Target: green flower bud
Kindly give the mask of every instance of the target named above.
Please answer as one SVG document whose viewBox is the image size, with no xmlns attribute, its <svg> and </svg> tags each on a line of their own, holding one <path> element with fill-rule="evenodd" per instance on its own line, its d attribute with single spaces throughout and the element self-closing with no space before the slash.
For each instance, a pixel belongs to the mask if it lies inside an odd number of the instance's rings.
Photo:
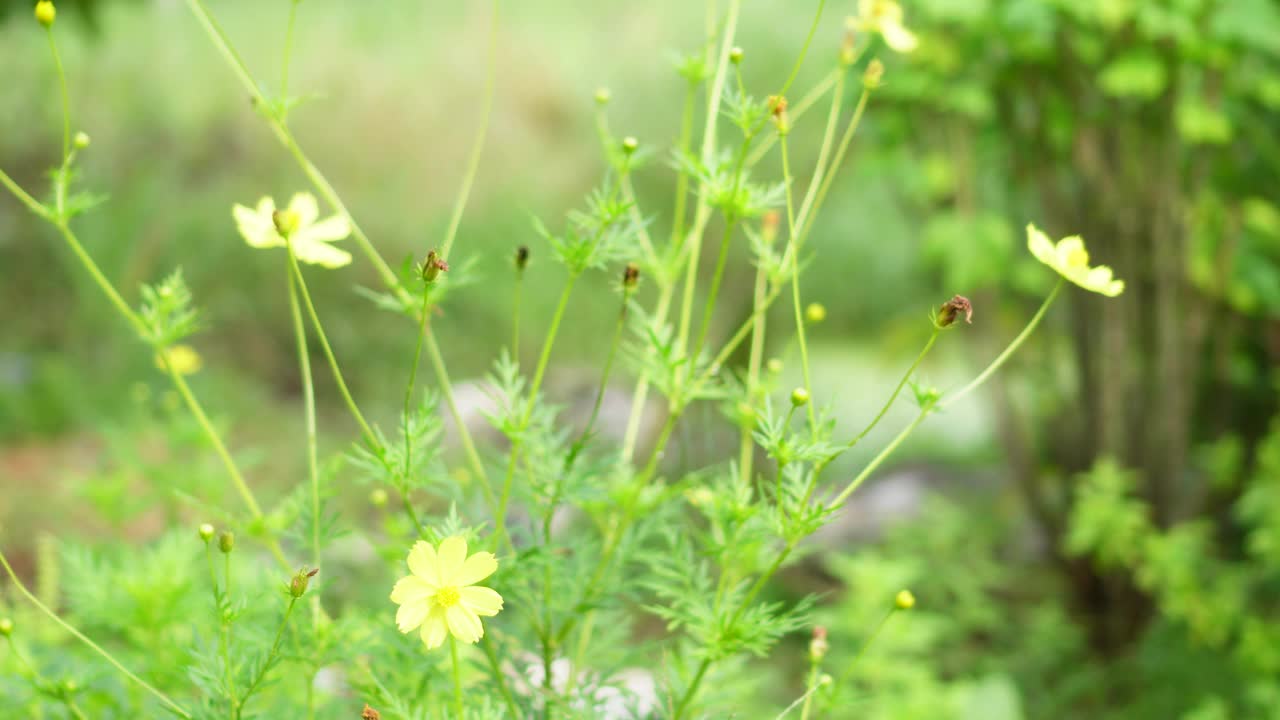
<svg viewBox="0 0 1280 720">
<path fill-rule="evenodd" d="M 738 65 L 741 63 L 744 56 L 743 48 L 735 46 L 729 51 L 729 59 L 734 65 Z"/>
<path fill-rule="evenodd" d="M 371 504 L 375 507 L 381 508 L 387 505 L 388 501 L 388 493 L 383 489 L 379 488 L 374 490 L 370 493 L 369 500 Z"/>
<path fill-rule="evenodd" d="M 623 138 L 621 146 L 624 153 L 629 156 L 634 154 L 638 147 L 638 141 L 635 137 L 630 136 Z"/>
<path fill-rule="evenodd" d="M 307 591 L 310 579 L 318 573 L 318 569 L 307 570 L 304 566 L 291 579 L 288 588 L 290 596 L 296 599 L 301 598 Z"/>
<path fill-rule="evenodd" d="M 78 131 L 73 138 L 73 144 L 76 149 L 84 149 L 88 147 L 91 141 L 89 135 L 82 131 Z"/>
<path fill-rule="evenodd" d="M 0 619 L 0 636 L 7 637 L 11 636 L 14 629 L 14 624 L 11 618 L 5 617 Z"/>
<path fill-rule="evenodd" d="M 829 645 L 826 628 L 822 626 L 814 626 L 811 641 L 809 647 L 809 653 L 810 661 L 815 664 L 822 661 L 829 650 Z"/>
<path fill-rule="evenodd" d="M 805 316 L 807 321 L 811 324 L 815 324 L 820 323 L 826 319 L 826 307 L 819 303 L 813 303 L 806 307 Z"/>
<path fill-rule="evenodd" d="M 421 268 L 421 274 L 424 281 L 428 283 L 434 282 L 442 271 L 447 271 L 449 268 L 448 264 L 441 258 L 433 248 L 428 254 Z"/>
<path fill-rule="evenodd" d="M 916 601 L 913 594 L 909 590 L 903 589 L 895 595 L 895 608 L 899 610 L 911 610 L 915 605 Z"/>
<path fill-rule="evenodd" d="M 808 391 L 801 387 L 793 390 L 791 394 L 791 402 L 794 407 L 801 407 L 807 404 L 810 400 L 810 396 Z"/>
<path fill-rule="evenodd" d="M 199 525 L 198 531 L 198 535 L 206 544 L 211 541 L 215 533 L 215 529 L 213 525 L 206 523 Z"/>
<path fill-rule="evenodd" d="M 776 375 L 781 373 L 784 368 L 784 364 L 780 358 L 772 358 L 766 363 L 766 367 L 769 373 Z"/>
<path fill-rule="evenodd" d="M 594 97 L 596 103 L 601 106 L 607 105 L 610 102 L 611 94 L 608 88 L 602 87 L 596 90 Z"/>
<path fill-rule="evenodd" d="M 882 84 L 884 73 L 884 64 L 878 59 L 873 59 L 868 65 L 864 73 L 863 78 L 864 87 L 871 90 L 879 88 Z"/>
<path fill-rule="evenodd" d="M 225 531 L 219 536 L 218 545 L 221 552 L 228 554 L 233 550 L 235 542 L 235 538 L 233 533 L 229 531 Z"/>
<path fill-rule="evenodd" d="M 47 28 L 52 26 L 56 18 L 56 8 L 51 0 L 40 0 L 36 5 L 34 11 L 34 17 L 41 25 Z"/>
</svg>

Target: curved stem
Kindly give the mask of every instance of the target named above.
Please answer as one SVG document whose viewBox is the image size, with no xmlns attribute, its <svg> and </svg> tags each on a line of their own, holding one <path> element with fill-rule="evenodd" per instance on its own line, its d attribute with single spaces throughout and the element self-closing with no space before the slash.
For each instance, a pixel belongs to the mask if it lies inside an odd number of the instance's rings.
<svg viewBox="0 0 1280 720">
<path fill-rule="evenodd" d="M 52 221 L 52 216 L 49 210 L 41 203 L 28 193 L 4 171 L 0 169 L 0 185 L 2 185 L 7 189 L 32 212 L 38 216 L 46 220 Z"/>
<path fill-rule="evenodd" d="M 65 160 L 71 153 L 69 104 L 69 94 L 64 70 L 51 25 L 46 27 L 47 36 L 56 71 L 59 84 L 63 123 L 62 144 L 62 155 Z M 59 207 L 60 214 L 63 208 Z"/>
<path fill-rule="evenodd" d="M 316 411 L 314 387 L 307 345 L 305 328 L 299 304 L 297 285 L 290 268 L 287 264 L 285 268 L 289 293 L 289 303 L 304 397 L 304 418 L 306 438 L 308 475 L 311 493 L 312 530 L 311 535 L 312 567 L 319 567 L 321 551 L 320 532 L 320 492 Z M 319 618 L 318 592 L 313 598 L 313 619 Z M 295 11 L 297 3 L 293 2 Z"/>
<path fill-rule="evenodd" d="M 282 71 L 279 108 L 280 120 L 283 123 L 287 122 L 287 117 L 289 109 L 289 98 L 288 93 L 289 75 L 293 45 L 294 32 L 298 7 L 300 0 L 290 0 L 290 8 L 283 49 Z"/>
<path fill-rule="evenodd" d="M 493 106 L 496 82 L 499 5 L 498 0 L 492 3 L 488 54 L 489 60 L 484 93 L 483 108 L 467 164 L 467 169 L 452 211 L 450 221 L 442 246 L 441 257 L 447 259 L 457 235 L 462 216 L 475 180 L 486 139 Z"/>
<path fill-rule="evenodd" d="M 792 177 L 790 169 L 787 137 L 784 133 L 779 139 L 784 179 L 789 236 L 793 239 L 789 244 L 792 257 L 792 275 L 791 282 L 796 334 L 800 354 L 803 384 L 806 392 L 812 398 L 812 385 L 804 319 L 801 305 L 799 260 L 792 187 Z M 808 402 L 805 408 L 811 432 L 816 428 L 815 402 Z M 832 107 L 838 109 L 838 93 L 837 100 Z M 819 168 L 821 168 L 822 158 L 820 153 Z"/>
<path fill-rule="evenodd" d="M 402 416 L 402 426 L 404 463 L 402 473 L 404 485 L 400 490 L 406 512 L 421 537 L 425 536 L 425 529 L 414 510 L 409 495 L 411 474 L 413 469 L 412 462 L 411 418 L 412 400 L 424 342 L 428 332 L 430 310 L 429 297 L 430 284 L 423 289 L 421 318 L 414 356 L 405 393 Z"/>
<path fill-rule="evenodd" d="M 152 695 L 173 712 L 183 718 L 192 718 L 189 713 L 163 693 L 144 681 L 125 667 L 109 653 L 64 620 L 37 598 L 21 581 L 10 565 L 4 554 L 0 551 L 0 562 L 16 588 L 24 597 L 53 621 L 94 651 L 125 676 Z"/>
<path fill-rule="evenodd" d="M 567 456 L 565 465 L 566 471 L 570 469 L 589 440 L 603 402 L 603 396 L 606 392 L 614 361 L 620 342 L 621 335 L 625 325 L 627 306 L 632 292 L 625 290 L 623 296 L 622 303 L 610 345 L 608 350 L 590 415 L 587 422 L 577 440 L 573 443 Z"/>
<path fill-rule="evenodd" d="M 287 607 L 278 628 L 271 648 L 265 660 L 254 677 L 249 681 L 244 694 L 237 703 L 236 712 L 237 718 L 241 715 L 246 704 L 259 687 L 267 674 L 279 658 L 279 652 L 284 633 L 297 600 L 297 597 L 290 597 Z"/>
</svg>

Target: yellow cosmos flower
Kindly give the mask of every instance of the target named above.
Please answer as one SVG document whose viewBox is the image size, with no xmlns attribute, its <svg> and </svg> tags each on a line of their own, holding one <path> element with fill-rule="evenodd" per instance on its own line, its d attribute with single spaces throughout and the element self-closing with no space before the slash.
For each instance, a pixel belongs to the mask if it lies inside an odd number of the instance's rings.
<svg viewBox="0 0 1280 720">
<path fill-rule="evenodd" d="M 466 643 L 476 643 L 484 634 L 480 616 L 495 616 L 503 607 L 503 599 L 495 590 L 475 585 L 497 570 L 497 561 L 492 553 L 483 551 L 467 556 L 467 543 L 462 537 L 454 536 L 442 540 L 438 548 L 422 540 L 416 543 L 408 554 L 407 563 L 412 574 L 399 580 L 393 588 L 390 599 L 400 605 L 396 617 L 399 630 L 405 634 L 421 626 L 421 638 L 429 650 L 442 646 L 447 634 Z"/>
<path fill-rule="evenodd" d="M 189 345 L 183 344 L 177 344 L 166 349 L 156 356 L 155 361 L 156 367 L 163 371 L 170 368 L 180 375 L 191 375 L 198 372 L 203 366 L 203 360 L 197 351 Z M 168 365 L 166 369 L 166 360 Z"/>
<path fill-rule="evenodd" d="M 899 3 L 892 0 L 859 0 L 859 15 L 849 19 L 849 26 L 851 30 L 880 34 L 892 50 L 902 53 L 909 53 L 918 47 L 917 37 L 903 25 L 903 10 Z"/>
<path fill-rule="evenodd" d="M 1122 293 L 1125 287 L 1125 282 L 1114 278 L 1113 271 L 1109 266 L 1089 266 L 1089 255 L 1082 238 L 1077 235 L 1063 238 L 1055 244 L 1049 237 L 1032 224 L 1027 225 L 1028 248 L 1036 259 L 1055 270 L 1066 279 L 1087 290 L 1111 297 L 1115 297 Z"/>
<path fill-rule="evenodd" d="M 298 193 L 293 196 L 287 209 L 297 220 L 297 229 L 289 235 L 294 252 L 299 261 L 329 268 L 337 268 L 349 264 L 353 258 L 350 254 L 330 245 L 349 236 L 351 232 L 350 224 L 344 217 L 336 215 L 319 221 L 319 209 L 315 197 L 308 193 Z M 286 241 L 277 230 L 273 217 L 276 207 L 272 197 L 262 197 L 254 209 L 236 203 L 232 209 L 238 230 L 247 243 L 254 248 L 285 247 Z"/>
</svg>

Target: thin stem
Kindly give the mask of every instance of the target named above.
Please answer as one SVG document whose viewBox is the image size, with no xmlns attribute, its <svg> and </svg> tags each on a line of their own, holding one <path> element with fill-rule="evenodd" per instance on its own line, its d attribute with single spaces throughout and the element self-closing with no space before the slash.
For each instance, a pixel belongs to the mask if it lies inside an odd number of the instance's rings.
<svg viewBox="0 0 1280 720">
<path fill-rule="evenodd" d="M 38 216 L 46 220 L 52 220 L 52 216 L 49 210 L 41 203 L 28 193 L 4 171 L 0 169 L 0 185 L 2 185 L 7 189 L 32 212 Z"/>
<path fill-rule="evenodd" d="M 300 0 L 291 0 L 290 8 L 283 49 L 282 74 L 280 86 L 280 98 L 279 111 L 281 124 L 287 122 L 289 99 L 288 92 L 289 76 L 297 11 Z"/>
<path fill-rule="evenodd" d="M 498 0 L 493 0 L 491 12 L 488 57 L 488 69 L 485 84 L 483 107 L 472 148 L 469 157 L 466 172 L 453 208 L 450 220 L 442 246 L 441 257 L 447 259 L 456 238 L 461 219 L 476 177 L 485 143 L 493 105 L 496 84 L 499 5 Z"/>
<path fill-rule="evenodd" d="M 497 684 L 512 719 L 521 717 L 519 710 L 502 669 L 495 650 L 492 645 L 489 635 L 484 635 L 480 642 L 481 649 L 485 654 L 490 667 L 491 674 Z"/>
<path fill-rule="evenodd" d="M 518 365 L 520 358 L 519 348 L 520 344 L 521 325 L 520 321 L 523 289 L 523 281 L 524 273 L 523 268 L 517 268 L 514 286 L 512 314 L 512 333 L 511 352 L 512 358 Z"/>
<path fill-rule="evenodd" d="M 812 228 L 812 223 L 808 222 L 810 215 L 815 216 L 821 207 L 834 180 L 837 171 L 841 165 L 862 118 L 870 95 L 870 89 L 864 88 L 849 124 L 846 129 L 827 172 L 823 177 L 817 196 L 812 205 L 802 208 L 799 221 L 802 227 L 802 240 Z"/>
<path fill-rule="evenodd" d="M 223 613 L 222 596 L 219 591 L 213 555 L 213 544 L 206 540 L 205 548 L 215 612 L 215 618 L 219 626 L 219 656 L 223 665 L 224 675 L 223 680 L 227 693 L 226 697 L 229 717 L 234 718 L 234 693 L 232 689 L 232 675 L 229 651 L 229 640 L 227 632 L 227 626 Z"/>
<path fill-rule="evenodd" d="M 798 75 L 810 48 L 824 10 L 826 0 L 820 0 L 809 30 L 798 56 L 786 80 L 777 95 L 784 97 Z"/>
<path fill-rule="evenodd" d="M 797 339 L 801 361 L 802 377 L 806 393 L 812 398 L 812 385 L 808 352 L 800 289 L 800 269 L 798 259 L 798 242 L 793 241 L 797 237 L 796 229 L 792 185 L 792 177 L 790 169 L 787 136 L 782 134 L 779 141 L 783 168 L 789 236 L 793 239 L 791 243 L 793 269 L 791 286 Z M 816 428 L 816 418 L 815 403 L 811 402 L 805 405 L 811 432 Z M 838 109 L 838 99 L 832 106 Z"/>
<path fill-rule="evenodd" d="M 452 676 L 454 688 L 454 699 L 455 717 L 461 720 L 465 717 L 464 713 L 463 694 L 457 644 L 457 640 L 451 636 L 450 639 L 450 646 L 452 669 Z"/>
<path fill-rule="evenodd" d="M 320 532 L 320 492 L 316 409 L 313 379 L 307 346 L 306 331 L 299 303 L 297 285 L 290 268 L 287 264 L 285 268 L 289 293 L 289 303 L 304 398 L 304 418 L 306 438 L 308 475 L 311 493 L 312 530 L 311 535 L 312 567 L 319 567 L 321 551 Z M 312 598 L 313 621 L 319 618 L 319 593 Z M 291 18 L 296 9 L 297 1 L 292 3 Z"/>
<path fill-rule="evenodd" d="M 490 507 L 495 508 L 495 499 L 489 486 L 487 473 L 478 453 L 455 398 L 449 374 L 432 328 L 429 326 L 426 333 L 426 350 L 443 397 L 459 435 L 469 466 L 478 479 Z"/>
<path fill-rule="evenodd" d="M 22 595 L 38 609 L 69 633 L 93 650 L 124 675 L 152 695 L 173 712 L 183 718 L 191 718 L 190 714 L 163 693 L 144 681 L 126 668 L 109 653 L 64 620 L 42 602 L 24 585 L 10 565 L 4 554 L 0 551 L 0 561 L 14 585 Z"/>
<path fill-rule="evenodd" d="M 753 411 L 759 390 L 759 378 L 763 357 L 767 316 L 759 311 L 764 302 L 767 285 L 767 274 L 762 264 L 757 270 L 753 295 L 753 316 L 758 315 L 758 321 L 752 324 L 751 339 L 746 387 L 748 399 Z M 750 484 L 753 470 L 754 453 L 753 426 L 744 426 L 740 432 L 739 466 L 741 471 L 741 480 L 744 485 Z"/>
<path fill-rule="evenodd" d="M 689 175 L 681 163 L 677 172 L 672 227 L 671 244 L 675 246 L 683 237 L 686 216 L 689 180 Z M 687 154 L 691 138 L 694 115 L 694 106 L 697 93 L 697 85 L 691 82 L 686 85 L 679 139 L 677 143 L 677 152 L 681 155 Z"/>
<path fill-rule="evenodd" d="M 12 637 L 6 637 L 7 642 L 10 652 L 26 670 L 29 675 L 28 679 L 38 693 L 42 693 L 51 686 L 39 671 L 37 667 L 22 654 Z M 88 720 L 70 694 L 60 694 L 58 698 L 67 708 L 68 712 L 79 720 Z"/>
<path fill-rule="evenodd" d="M 789 104 L 787 111 L 792 126 L 837 83 L 838 79 L 847 72 L 844 67 L 837 67 L 828 72 L 826 76 L 795 104 Z M 774 134 L 769 134 L 753 149 L 748 157 L 747 166 L 754 166 L 763 158 L 778 140 L 778 136 Z"/>
<path fill-rule="evenodd" d="M 256 675 L 252 678 L 247 687 L 244 695 L 237 704 L 236 713 L 237 717 L 242 715 L 244 707 L 279 657 L 279 652 L 284 633 L 298 598 L 291 596 L 266 659 L 262 664 Z"/>
<path fill-rule="evenodd" d="M 708 336 L 720 287 L 726 266 L 732 235 L 736 225 L 736 218 L 727 224 L 721 241 L 716 264 L 704 309 L 702 323 L 697 342 L 690 356 L 691 368 L 695 365 Z"/>
<path fill-rule="evenodd" d="M 46 27 L 47 36 L 56 71 L 59 84 L 62 112 L 63 125 L 62 142 L 62 155 L 65 160 L 71 154 L 69 96 L 65 73 L 51 25 Z"/>
<path fill-rule="evenodd" d="M 704 677 L 709 669 L 712 661 L 708 656 L 700 664 L 688 688 L 676 706 L 673 716 L 673 720 L 680 720 L 689 704 L 693 699 L 699 689 Z"/>
<path fill-rule="evenodd" d="M 304 305 L 335 379 L 336 384 L 352 416 L 356 420 L 367 443 L 373 448 L 379 448 L 379 442 L 377 437 L 359 409 L 347 386 L 339 365 L 333 352 L 315 308 L 290 240 L 286 238 L 286 245 L 290 266 Z"/>
<path fill-rule="evenodd" d="M 227 646 L 226 669 L 227 674 L 229 709 L 234 709 L 234 705 L 236 693 L 235 684 L 235 676 L 231 662 L 231 649 L 233 645 L 233 635 L 234 629 L 231 622 L 226 622 L 224 626 Z M 231 553 L 224 553 L 224 592 L 226 599 L 230 602 L 232 591 Z"/>
<path fill-rule="evenodd" d="M 940 329 L 935 327 L 924 347 L 904 374 L 884 405 L 879 412 L 863 430 L 848 443 L 847 447 L 851 448 L 872 431 L 886 414 L 923 360 L 933 347 L 940 333 Z"/>
<path fill-rule="evenodd" d="M 892 617 L 898 613 L 898 609 L 895 605 L 882 617 L 880 621 L 869 635 L 864 643 L 860 647 L 858 651 L 850 662 L 846 669 L 836 681 L 834 686 L 839 687 L 845 684 L 851 678 L 859 660 L 863 657 L 869 648 Z"/>
<path fill-rule="evenodd" d="M 148 338 L 149 333 L 143 321 L 128 304 L 105 276 L 96 263 L 83 247 L 65 221 L 56 221 L 55 226 L 82 265 L 119 313 L 126 319 L 133 328 L 143 339 Z"/>
<path fill-rule="evenodd" d="M 412 400 L 424 342 L 428 332 L 430 310 L 429 299 L 430 283 L 424 286 L 422 298 L 422 309 L 413 362 L 406 387 L 402 417 L 402 424 L 404 464 L 402 473 L 405 484 L 401 491 L 406 512 L 421 537 L 425 534 L 425 529 L 414 510 L 409 496 L 413 443 L 410 436 L 411 431 L 410 422 Z"/>
<path fill-rule="evenodd" d="M 609 348 L 602 371 L 600 381 L 588 420 L 577 440 L 573 443 L 567 456 L 565 465 L 566 471 L 570 469 L 589 440 L 600 410 L 607 387 L 617 350 L 620 344 L 621 335 L 625 325 L 628 304 L 631 294 L 630 290 L 624 290 L 622 303 Z"/>
</svg>

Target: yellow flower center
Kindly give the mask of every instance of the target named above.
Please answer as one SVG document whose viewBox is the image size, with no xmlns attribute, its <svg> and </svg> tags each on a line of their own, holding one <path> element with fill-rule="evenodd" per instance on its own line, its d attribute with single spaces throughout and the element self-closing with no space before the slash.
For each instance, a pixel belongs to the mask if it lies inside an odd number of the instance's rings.
<svg viewBox="0 0 1280 720">
<path fill-rule="evenodd" d="M 1087 267 L 1089 260 L 1089 253 L 1083 248 L 1076 248 L 1067 253 L 1066 262 L 1068 267 L 1079 268 Z"/>
<path fill-rule="evenodd" d="M 438 590 L 434 597 L 435 603 L 442 608 L 448 608 L 458 604 L 461 599 L 460 593 L 458 589 L 454 587 L 443 587 Z"/>
</svg>

